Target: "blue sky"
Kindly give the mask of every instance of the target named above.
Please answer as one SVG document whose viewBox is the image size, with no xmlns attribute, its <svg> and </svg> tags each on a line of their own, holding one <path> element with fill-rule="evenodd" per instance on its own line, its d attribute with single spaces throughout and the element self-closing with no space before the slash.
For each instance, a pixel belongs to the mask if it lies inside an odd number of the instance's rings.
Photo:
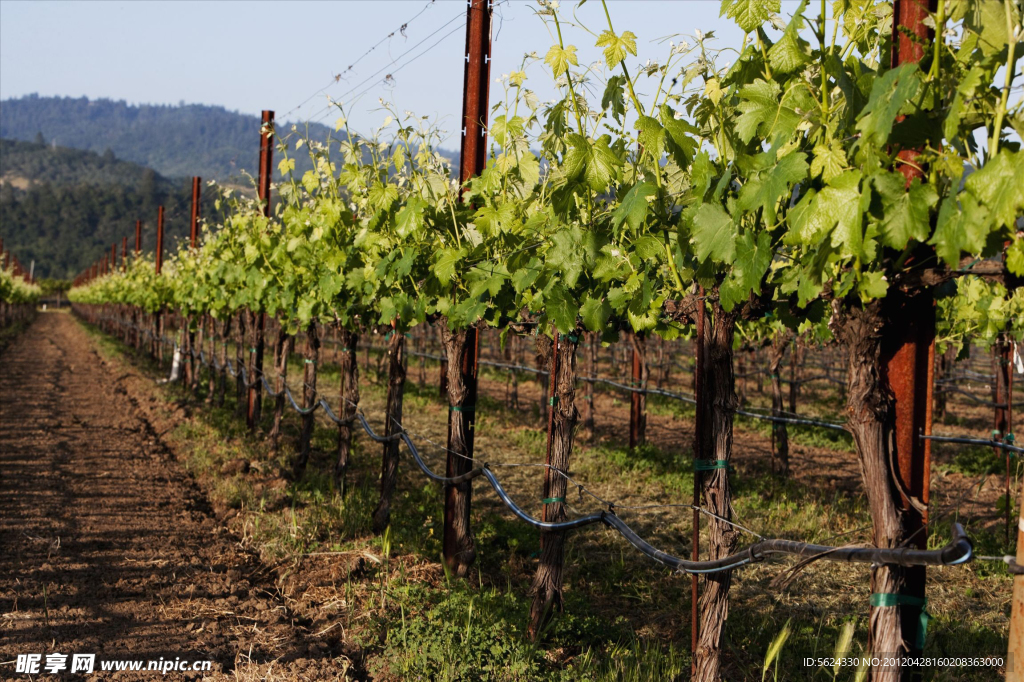
<svg viewBox="0 0 1024 682">
<path fill-rule="evenodd" d="M 111 2 L 2 0 L 0 4 L 0 99 L 29 94 L 124 99 L 131 103 L 175 104 L 180 102 L 218 105 L 256 115 L 262 109 L 274 109 L 279 120 L 300 121 L 315 114 L 332 124 L 338 115 L 323 112 L 327 93 L 351 106 L 350 123 L 363 132 L 380 123 L 378 96 L 393 101 L 398 109 L 439 118 L 444 128 L 454 129 L 461 106 L 465 3 L 457 0 L 405 0 L 290 2 L 115 1 Z M 669 46 L 655 41 L 666 36 L 714 30 L 722 46 L 740 44 L 740 30 L 719 16 L 718 0 L 614 0 L 609 3 L 616 31 L 632 30 L 638 37 L 639 56 L 628 63 L 633 68 L 646 60 L 664 58 Z M 553 41 L 541 20 L 534 15 L 535 3 L 511 1 L 495 10 L 492 79 L 519 67 L 524 52 L 546 53 Z M 593 37 L 581 28 L 568 27 L 565 41 L 579 45 L 581 65 L 601 58 Z M 556 94 L 549 72 L 539 62 L 529 69 L 530 85 L 544 101 Z M 576 12 L 580 20 L 596 33 L 606 28 L 600 1 L 592 0 Z M 384 42 L 346 72 L 346 68 L 383 38 Z M 577 3 L 564 0 L 562 10 L 569 19 Z M 402 34 L 384 38 L 419 13 Z M 344 72 L 343 81 L 331 82 L 334 75 Z M 393 86 L 381 82 L 391 72 Z M 501 90 L 492 84 L 492 99 Z M 359 101 L 352 98 L 366 89 Z"/>
</svg>

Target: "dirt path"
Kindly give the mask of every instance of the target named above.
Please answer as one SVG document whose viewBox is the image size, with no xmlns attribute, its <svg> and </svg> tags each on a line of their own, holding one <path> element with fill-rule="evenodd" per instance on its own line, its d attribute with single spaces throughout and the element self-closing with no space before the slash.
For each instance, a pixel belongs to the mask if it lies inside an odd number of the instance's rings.
<svg viewBox="0 0 1024 682">
<path fill-rule="evenodd" d="M 129 373 L 118 377 L 98 353 L 85 330 L 66 313 L 43 314 L 0 357 L 0 679 L 30 679 L 15 672 L 14 660 L 21 654 L 49 654 L 96 654 L 97 679 L 153 679 L 159 672 L 101 673 L 100 660 L 159 660 L 213 661 L 211 673 L 170 673 L 166 679 L 333 679 L 344 674 L 345 658 L 337 658 L 285 606 L 269 572 L 218 523 L 198 489 L 176 461 L 124 383 L 133 379 Z"/>
</svg>

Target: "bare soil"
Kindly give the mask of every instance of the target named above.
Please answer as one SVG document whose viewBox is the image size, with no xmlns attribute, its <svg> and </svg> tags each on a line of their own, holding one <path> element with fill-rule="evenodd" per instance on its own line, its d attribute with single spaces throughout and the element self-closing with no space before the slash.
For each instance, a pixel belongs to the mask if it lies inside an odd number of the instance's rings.
<svg viewBox="0 0 1024 682">
<path fill-rule="evenodd" d="M 144 380 L 135 373 L 117 374 L 99 354 L 84 329 L 65 313 L 44 313 L 0 355 L 0 679 L 28 679 L 13 670 L 17 654 L 94 653 L 99 660 L 176 658 L 212 661 L 212 673 L 170 673 L 166 679 L 336 679 L 352 662 L 338 641 L 317 637 L 287 605 L 275 586 L 276 576 L 219 521 L 196 485 L 174 458 L 133 384 Z M 103 679 L 153 679 L 154 672 L 102 674 Z"/>
</svg>

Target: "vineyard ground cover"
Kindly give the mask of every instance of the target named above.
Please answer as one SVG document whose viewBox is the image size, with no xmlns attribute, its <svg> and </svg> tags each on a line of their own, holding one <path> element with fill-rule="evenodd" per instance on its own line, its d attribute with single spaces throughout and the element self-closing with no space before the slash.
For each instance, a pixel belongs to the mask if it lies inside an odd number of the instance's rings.
<svg viewBox="0 0 1024 682">
<path fill-rule="evenodd" d="M 171 433 L 171 442 L 214 502 L 229 515 L 228 526 L 278 570 L 277 583 L 286 600 L 311 618 L 311 630 L 341 629 L 381 679 L 400 679 L 411 672 L 439 673 L 456 646 L 476 651 L 498 645 L 500 660 L 525 672 L 520 679 L 557 679 L 563 674 L 601 678 L 614 664 L 640 671 L 677 656 L 681 670 L 688 668 L 688 652 L 667 651 L 661 643 L 687 641 L 688 584 L 635 554 L 611 533 L 577 533 L 570 536 L 567 570 L 567 616 L 557 621 L 549 643 L 539 652 L 510 634 L 523 631 L 528 600 L 525 594 L 535 562 L 537 535 L 510 519 L 489 492 L 480 493 L 473 513 L 480 559 L 468 582 L 449 587 L 439 563 L 440 493 L 403 462 L 390 540 L 392 557 L 384 568 L 380 541 L 369 534 L 369 515 L 374 500 L 380 448 L 357 436 L 349 499 L 343 504 L 332 498 L 329 478 L 335 431 L 322 423 L 314 434 L 314 451 L 306 475 L 294 483 L 284 475 L 298 431 L 298 417 L 286 412 L 284 447 L 276 460 L 233 419 L 231 400 L 220 410 L 192 407 L 178 387 L 154 392 L 180 420 L 180 403 L 193 413 Z M 794 444 L 794 480 L 779 482 L 768 475 L 768 439 L 755 429 L 738 429 L 736 443 L 736 519 L 765 534 L 820 540 L 840 535 L 852 542 L 863 541 L 868 521 L 854 458 L 846 451 Z M 736 573 L 737 599 L 730 614 L 730 645 L 736 679 L 757 678 L 763 652 L 788 617 L 794 630 L 785 652 L 794 666 L 787 679 L 808 679 L 795 662 L 801 653 L 829 654 L 843 622 L 858 615 L 857 641 L 864 640 L 864 595 L 846 591 L 860 577 L 858 568 L 832 564 L 810 567 L 782 594 L 769 585 L 783 567 L 763 565 Z M 630 454 L 623 447 L 628 411 L 613 406 L 616 396 L 599 392 L 595 397 L 597 430 L 594 443 L 581 447 L 572 474 L 601 496 L 627 505 L 684 501 L 692 480 L 687 470 L 693 419 L 653 411 L 648 420 L 649 447 Z M 979 564 L 960 570 L 937 570 L 929 577 L 930 645 L 947 652 L 969 645 L 994 652 L 1005 646 L 1008 580 L 1002 567 Z M 536 381 L 520 382 L 520 411 L 506 408 L 504 376 L 482 377 L 477 442 L 481 460 L 532 464 L 542 460 L 544 439 L 533 407 L 540 400 Z M 938 509 L 956 499 L 973 536 L 1000 522 L 993 503 L 1000 487 L 996 476 L 975 491 L 964 477 L 953 472 L 937 481 L 932 501 Z M 445 414 L 433 382 L 437 364 L 427 363 L 427 383 L 420 389 L 416 365 L 410 365 L 405 423 L 418 442 L 444 443 Z M 690 528 L 686 509 L 637 514 L 621 511 L 642 535 L 663 546 L 685 547 Z M 517 467 L 501 470 L 502 479 L 527 511 L 538 511 L 541 468 Z M 380 423 L 385 391 L 372 381 L 364 381 L 362 407 L 376 428 Z M 321 368 L 320 385 L 329 396 L 336 388 L 337 373 L 328 363 Z M 444 461 L 438 449 L 423 447 L 432 467 Z M 999 533 L 981 533 L 983 544 L 996 543 Z M 572 500 L 581 512 L 596 505 Z M 626 649 L 623 657 L 609 647 L 615 642 Z M 436 651 L 434 658 L 409 652 Z"/>
<path fill-rule="evenodd" d="M 6 348 L 21 334 L 28 328 L 31 322 L 22 320 L 17 320 L 6 326 L 0 327 L 0 353 L 3 353 Z"/>
</svg>

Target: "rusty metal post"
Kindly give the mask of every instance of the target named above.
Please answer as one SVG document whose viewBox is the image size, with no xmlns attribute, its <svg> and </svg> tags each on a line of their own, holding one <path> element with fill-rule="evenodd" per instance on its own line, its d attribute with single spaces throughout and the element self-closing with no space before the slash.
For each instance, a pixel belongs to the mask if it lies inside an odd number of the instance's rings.
<svg viewBox="0 0 1024 682">
<path fill-rule="evenodd" d="M 123 271 L 127 271 L 127 236 L 122 237 L 121 260 L 121 266 Z"/>
<path fill-rule="evenodd" d="M 705 336 L 706 330 L 705 289 L 700 286 L 696 325 L 694 384 L 695 406 L 694 440 L 693 451 L 695 463 L 703 458 L 703 451 L 705 420 L 703 399 L 705 366 Z M 691 579 L 691 676 L 696 674 L 696 658 L 699 636 L 699 605 L 698 574 L 692 574 Z M 692 543 L 692 561 L 699 561 L 700 511 L 696 508 L 700 507 L 701 474 L 695 465 L 693 474 L 694 478 L 693 487 Z"/>
<path fill-rule="evenodd" d="M 254 327 L 252 372 L 249 378 L 251 384 L 248 391 L 247 424 L 251 430 L 255 430 L 259 424 L 261 413 L 262 386 L 260 380 L 262 375 L 264 348 L 264 330 L 266 319 L 265 313 L 261 310 L 253 312 Z M 263 110 L 261 120 L 258 191 L 260 200 L 263 206 L 264 215 L 268 218 L 272 215 L 270 190 L 272 170 L 273 133 L 274 111 Z"/>
<path fill-rule="evenodd" d="M 112 246 L 111 271 L 112 272 L 116 272 L 117 268 L 117 246 L 116 241 Z"/>
<path fill-rule="evenodd" d="M 192 180 L 192 201 L 190 223 L 190 245 L 193 250 L 197 247 L 198 225 L 200 210 L 201 177 L 195 176 Z"/>
<path fill-rule="evenodd" d="M 641 357 L 634 340 L 632 352 L 631 380 L 630 385 L 632 389 L 630 396 L 629 441 L 629 446 L 631 450 L 642 444 L 641 423 L 644 417 L 642 396 L 639 391 L 642 387 L 642 366 Z"/>
<path fill-rule="evenodd" d="M 489 0 L 471 0 L 467 7 L 466 45 L 464 73 L 463 120 L 460 162 L 460 183 L 464 184 L 486 168 L 487 141 L 486 134 L 488 114 L 492 8 Z M 473 457 L 480 340 L 479 330 L 474 326 L 466 330 L 465 347 L 461 370 L 466 394 L 461 410 L 449 410 L 448 450 L 446 460 L 447 476 L 453 476 L 466 469 L 465 461 Z M 445 503 L 443 525 L 443 552 L 445 561 L 451 566 L 455 566 L 457 550 L 456 513 L 460 507 L 468 514 L 469 504 L 459 505 L 459 496 L 470 493 L 448 485 L 445 489 Z M 453 432 L 451 424 L 454 419 L 463 420 L 464 452 L 456 453 L 451 440 Z M 456 359 L 445 358 L 441 363 L 440 393 L 447 399 L 447 361 Z"/>
<path fill-rule="evenodd" d="M 888 298 L 887 328 L 883 337 L 882 360 L 895 401 L 895 441 L 898 475 L 906 492 L 924 507 L 922 511 L 900 491 L 896 501 L 903 510 L 903 534 L 908 546 L 926 549 L 930 476 L 931 441 L 919 437 L 931 434 L 933 397 L 935 327 L 934 293 L 929 289 L 912 296 L 896 292 Z M 924 21 L 935 10 L 936 0 L 894 0 L 892 66 L 921 61 L 926 45 L 935 37 Z M 911 654 L 918 653 L 914 643 L 919 641 L 920 616 L 923 606 L 902 605 L 894 607 L 871 607 L 901 609 L 902 640 L 911 644 Z M 901 596 L 923 600 L 925 595 L 926 569 L 922 566 L 905 568 Z M 919 164 L 913 163 L 919 151 L 910 149 L 899 152 L 898 158 L 906 162 L 899 166 L 908 186 L 914 178 L 923 175 Z M 918 673 L 906 668 L 903 672 L 904 679 L 911 679 Z M 908 262 L 926 254 L 912 255 Z"/>
<path fill-rule="evenodd" d="M 135 243 L 135 248 L 134 250 L 135 254 L 139 254 L 141 250 L 142 223 L 141 220 L 136 220 Z"/>
<path fill-rule="evenodd" d="M 164 226 L 164 206 L 160 205 L 158 211 L 156 243 L 155 262 L 155 274 L 160 275 L 162 270 L 163 254 Z M 154 335 L 153 343 L 151 347 L 153 356 L 158 360 L 162 360 L 163 351 L 162 342 L 162 310 L 157 310 L 154 315 Z"/>
</svg>

